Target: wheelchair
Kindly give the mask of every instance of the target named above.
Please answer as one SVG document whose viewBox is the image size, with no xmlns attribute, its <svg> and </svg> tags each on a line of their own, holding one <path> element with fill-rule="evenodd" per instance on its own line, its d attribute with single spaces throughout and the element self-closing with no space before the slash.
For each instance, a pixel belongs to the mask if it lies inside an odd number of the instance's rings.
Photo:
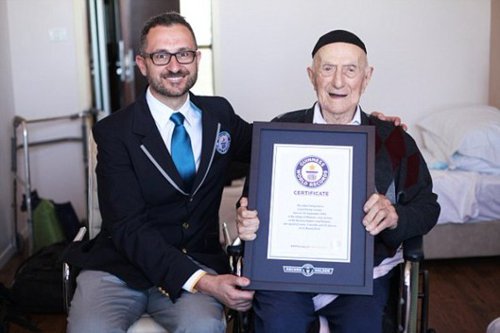
<svg viewBox="0 0 500 333">
<path fill-rule="evenodd" d="M 429 295 L 429 279 L 428 272 L 421 267 L 424 258 L 423 247 L 423 236 L 418 236 L 407 240 L 403 244 L 403 262 L 396 267 L 397 272 L 393 275 L 391 283 L 391 290 L 383 321 L 383 333 L 436 333 L 433 329 L 428 327 Z M 232 333 L 253 333 L 251 310 L 245 314 L 229 311 L 228 322 L 232 323 Z M 243 261 L 243 246 L 240 244 L 235 246 L 228 246 L 227 248 L 233 273 L 239 275 Z M 328 322 L 323 318 L 318 318 L 307 333 L 329 333 Z"/>
</svg>

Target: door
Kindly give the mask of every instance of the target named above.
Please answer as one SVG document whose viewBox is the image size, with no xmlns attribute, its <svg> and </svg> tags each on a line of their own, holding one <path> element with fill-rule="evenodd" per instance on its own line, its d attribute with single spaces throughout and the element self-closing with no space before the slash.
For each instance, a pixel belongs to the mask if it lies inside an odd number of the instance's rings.
<svg viewBox="0 0 500 333">
<path fill-rule="evenodd" d="M 146 89 L 147 82 L 135 64 L 135 56 L 139 49 L 141 29 L 146 20 L 152 16 L 168 11 L 180 11 L 179 0 L 146 0 L 142 1 L 132 0 L 89 0 L 89 7 L 90 27 L 92 46 L 92 60 L 93 86 L 96 108 L 104 111 L 100 117 L 105 116 L 129 104 Z"/>
</svg>

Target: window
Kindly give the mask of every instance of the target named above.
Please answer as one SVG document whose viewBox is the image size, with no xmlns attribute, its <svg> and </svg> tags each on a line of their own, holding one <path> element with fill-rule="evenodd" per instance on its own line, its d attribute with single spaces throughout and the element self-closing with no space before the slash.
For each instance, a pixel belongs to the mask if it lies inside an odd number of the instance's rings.
<svg viewBox="0 0 500 333">
<path fill-rule="evenodd" d="M 199 69 L 197 82 L 192 90 L 195 94 L 202 95 L 213 95 L 214 91 L 213 68 L 212 45 L 212 21 L 211 0 L 180 0 L 180 12 L 191 25 L 195 33 L 199 49 L 202 54 Z"/>
</svg>

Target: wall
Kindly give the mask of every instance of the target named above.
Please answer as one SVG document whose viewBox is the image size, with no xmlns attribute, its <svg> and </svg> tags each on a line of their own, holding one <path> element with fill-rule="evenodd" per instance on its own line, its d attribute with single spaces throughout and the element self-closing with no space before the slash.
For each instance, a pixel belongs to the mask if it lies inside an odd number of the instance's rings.
<svg viewBox="0 0 500 333">
<path fill-rule="evenodd" d="M 86 0 L 2 0 L 0 4 L 0 32 L 2 67 L 2 73 L 11 73 L 11 75 L 2 75 L 0 80 L 2 99 L 2 108 L 0 128 L 2 161 L 0 178 L 3 182 L 8 181 L 8 187 L 2 183 L 2 214 L 8 214 L 13 196 L 11 192 L 3 189 L 11 186 L 10 175 L 5 172 L 6 165 L 10 165 L 10 148 L 9 143 L 14 115 L 30 120 L 74 114 L 90 108 L 90 80 L 86 33 Z M 56 145 L 33 147 L 30 151 L 32 189 L 37 189 L 40 196 L 59 202 L 71 201 L 75 207 L 80 218 L 85 218 L 85 179 L 83 163 L 83 145 L 75 143 L 64 143 Z M 65 137 L 75 137 L 80 135 L 80 121 L 66 121 L 28 124 L 29 142 Z M 0 230 L 8 230 L 14 219 L 9 214 L 0 223 Z M 19 216 L 19 232 L 26 234 L 26 214 Z M 18 154 L 19 167 L 18 174 L 23 176 L 22 150 Z M 0 243 L 0 256 L 6 244 Z M 0 237 L 13 234 L 2 232 Z M 0 258 L 0 263 L 5 259 L 6 255 Z M 19 203 L 21 193 L 18 193 Z"/>
<path fill-rule="evenodd" d="M 216 79 L 216 93 L 228 97 L 238 113 L 248 120 L 269 120 L 274 116 L 287 111 L 312 106 L 315 98 L 306 74 L 306 68 L 311 62 L 311 51 L 319 36 L 328 31 L 341 28 L 353 31 L 361 37 L 367 46 L 370 64 L 375 67 L 374 75 L 361 103 L 365 110 L 380 110 L 388 114 L 401 116 L 413 132 L 415 122 L 425 114 L 446 106 L 465 103 L 486 103 L 488 98 L 490 15 L 490 1 L 462 0 L 391 0 L 365 1 L 317 0 L 313 2 L 299 0 L 275 1 L 256 0 L 252 1 L 236 0 L 232 1 L 214 0 L 214 55 Z"/>
<path fill-rule="evenodd" d="M 413 128 L 415 121 L 423 115 L 445 106 L 463 103 L 484 103 L 488 102 L 490 23 L 493 18 L 492 61 L 492 77 L 498 77 L 499 70 L 498 23 L 499 0 L 481 0 L 389 0 L 365 1 L 317 0 L 310 2 L 300 0 L 274 1 L 214 0 L 214 61 L 216 93 L 228 97 L 237 111 L 248 120 L 268 120 L 279 113 L 312 105 L 315 99 L 304 69 L 311 63 L 310 52 L 318 37 L 330 29 L 341 28 L 353 30 L 366 42 L 371 63 L 375 68 L 374 77 L 362 102 L 366 110 L 381 110 L 388 114 L 398 114 Z M 0 101 L 0 189 L 0 267 L 12 251 L 12 184 L 10 172 L 10 140 L 14 115 L 32 119 L 72 114 L 90 107 L 90 93 L 86 25 L 85 0 L 0 0 Z M 34 149 L 31 154 L 33 186 L 44 196 L 60 202 L 70 200 L 75 206 L 80 217 L 84 217 L 85 189 L 80 149 L 73 144 L 65 144 L 53 149 Z M 29 132 L 32 140 L 79 134 L 79 123 L 40 125 Z M 498 80 L 491 84 L 490 101 L 494 95 L 498 104 Z"/>
<path fill-rule="evenodd" d="M 0 122 L 0 162 L 0 198 L 0 231 L 0 264 L 0 268 L 14 251 L 13 226 L 13 212 L 11 208 L 12 186 L 10 170 L 10 150 L 11 124 L 10 120 L 14 118 L 14 104 L 12 86 L 12 78 L 9 35 L 7 8 L 7 3 L 4 1 L 0 1 L 0 46 L 0 74 L 0 102 L 0 117 L 3 119 Z"/>
<path fill-rule="evenodd" d="M 491 3 L 491 43 L 490 64 L 491 62 L 490 77 L 489 103 L 495 107 L 500 108 L 500 0 L 492 0 Z"/>
</svg>

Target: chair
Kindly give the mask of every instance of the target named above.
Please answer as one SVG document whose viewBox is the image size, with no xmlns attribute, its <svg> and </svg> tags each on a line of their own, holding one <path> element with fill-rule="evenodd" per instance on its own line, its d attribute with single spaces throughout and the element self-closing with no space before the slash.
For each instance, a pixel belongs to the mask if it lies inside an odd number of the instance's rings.
<svg viewBox="0 0 500 333">
<path fill-rule="evenodd" d="M 94 170 L 97 162 L 96 156 L 97 154 L 97 148 L 90 131 L 88 134 L 88 194 L 88 236 L 91 240 L 98 234 L 101 226 L 101 217 L 98 204 L 97 195 L 97 184 Z M 75 281 L 77 273 L 74 268 L 70 267 L 67 263 L 63 263 L 63 283 L 64 303 L 66 311 L 69 312 L 70 304 L 73 293 L 75 289 Z M 158 324 L 149 316 L 145 314 L 128 329 L 127 333 L 168 333 L 163 327 Z M 83 226 L 75 238 L 75 242 L 84 238 L 87 228 Z"/>
<path fill-rule="evenodd" d="M 384 330 L 388 333 L 398 332 L 411 333 L 432 333 L 435 331 L 428 327 L 429 282 L 428 272 L 420 267 L 424 259 L 423 244 L 423 236 L 418 236 L 407 240 L 403 244 L 403 254 L 404 262 L 399 266 L 400 274 L 395 276 L 394 287 L 395 291 L 392 297 L 393 301 L 387 310 L 386 318 L 396 318 L 396 325 L 389 323 L 391 320 L 384 320 Z"/>
<path fill-rule="evenodd" d="M 428 327 L 429 278 L 427 271 L 421 267 L 424 259 L 423 242 L 423 236 L 418 236 L 405 241 L 402 246 L 404 262 L 396 267 L 397 271 L 393 278 L 390 299 L 384 318 L 384 333 L 431 333 L 435 331 Z M 233 221 L 235 217 L 234 203 L 238 200 L 241 195 L 244 181 L 233 181 L 233 185 L 225 188 L 221 203 L 221 208 L 219 215 L 222 221 Z M 247 333 L 252 332 L 249 321 L 252 313 L 238 314 L 232 312 L 228 320 L 233 320 L 233 333 Z M 238 274 L 239 268 L 243 263 L 243 245 L 237 246 L 228 246 L 227 251 L 231 258 L 231 263 L 234 268 L 233 273 Z M 308 333 L 329 333 L 328 324 L 325 318 L 320 317 Z M 234 225 L 230 225 L 229 233 L 234 236 L 236 233 Z"/>
<path fill-rule="evenodd" d="M 406 240 L 403 244 L 403 256 L 404 262 L 397 267 L 398 272 L 394 273 L 390 301 L 384 317 L 384 333 L 430 333 L 435 330 L 428 328 L 428 306 L 429 280 L 427 271 L 421 267 L 424 257 L 422 235 Z M 238 200 L 242 192 L 243 182 L 235 181 L 231 187 L 226 187 L 221 203 L 220 217 L 222 221 L 232 221 L 235 217 L 234 203 Z M 233 333 L 243 333 L 252 332 L 248 317 L 252 313 L 233 315 Z M 231 263 L 234 268 L 234 273 L 238 275 L 238 266 L 242 266 L 243 245 L 227 247 L 227 251 L 231 258 Z M 329 331 L 326 319 L 320 317 L 310 332 L 328 333 Z M 232 228 L 229 233 L 234 236 L 236 231 Z"/>
<path fill-rule="evenodd" d="M 396 274 L 393 278 L 393 286 L 390 297 L 390 301 L 384 316 L 384 333 L 434 333 L 433 329 L 428 328 L 428 288 L 429 284 L 428 273 L 420 267 L 424 258 L 423 251 L 423 236 L 418 236 L 407 240 L 403 244 L 403 255 L 404 261 L 398 268 L 400 274 Z M 252 332 L 249 321 L 252 315 L 251 311 L 242 316 L 240 315 L 234 319 L 233 333 L 245 333 Z M 242 266 L 242 246 L 228 246 L 228 252 L 232 258 L 232 267 Z M 330 333 L 328 326 L 327 320 L 320 316 L 310 329 L 309 333 Z"/>
<path fill-rule="evenodd" d="M 63 285 L 64 303 L 64 307 L 67 313 L 69 313 L 69 310 L 72 296 L 75 289 L 75 280 L 78 273 L 75 269 L 68 264 L 69 263 L 63 262 Z M 145 314 L 128 329 L 126 333 L 168 333 L 163 327 L 158 324 L 149 316 Z M 81 227 L 78 233 L 73 241 L 79 241 L 83 240 L 87 231 L 87 227 Z M 98 229 L 93 225 L 90 230 L 95 232 Z M 96 232 L 92 235 L 95 236 Z"/>
</svg>

